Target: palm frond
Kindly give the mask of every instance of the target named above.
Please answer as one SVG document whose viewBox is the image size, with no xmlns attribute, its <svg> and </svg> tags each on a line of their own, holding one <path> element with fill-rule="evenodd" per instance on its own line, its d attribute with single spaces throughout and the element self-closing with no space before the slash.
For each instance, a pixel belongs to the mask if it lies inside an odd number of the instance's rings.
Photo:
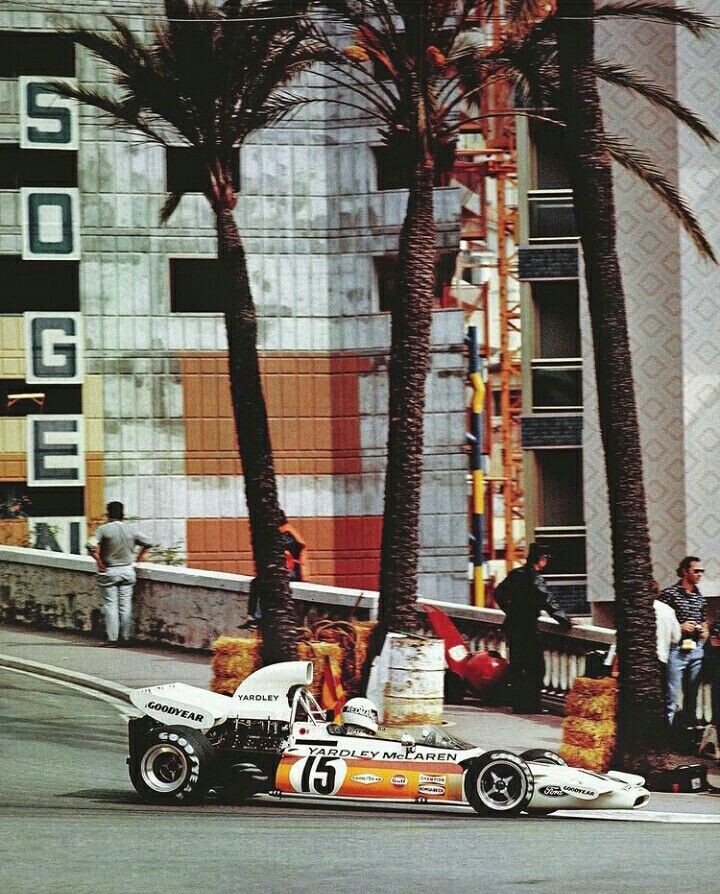
<svg viewBox="0 0 720 894">
<path fill-rule="evenodd" d="M 121 98 L 114 97 L 101 90 L 93 90 L 80 87 L 76 87 L 65 82 L 51 82 L 52 89 L 60 95 L 77 100 L 79 102 L 93 107 L 110 117 L 109 125 L 113 127 L 138 131 L 142 133 L 154 142 L 164 145 L 168 142 L 157 122 L 149 121 L 146 113 L 135 102 L 132 96 Z"/>
<path fill-rule="evenodd" d="M 594 13 L 594 18 L 599 19 L 618 17 L 652 20 L 661 23 L 682 27 L 688 30 L 696 36 L 702 36 L 706 30 L 718 28 L 718 21 L 695 11 L 689 7 L 675 6 L 661 0 L 626 0 L 626 2 L 611 2 L 597 8 Z"/>
<path fill-rule="evenodd" d="M 604 147 L 616 162 L 642 180 L 659 198 L 666 207 L 681 224 L 695 245 L 701 255 L 718 264 L 715 253 L 694 213 L 679 192 L 648 155 L 635 148 L 622 138 L 606 134 L 602 138 Z"/>
<path fill-rule="evenodd" d="M 159 220 L 162 226 L 166 224 L 179 205 L 184 193 L 173 192 L 167 196 L 159 212 Z"/>
<path fill-rule="evenodd" d="M 608 83 L 614 84 L 635 92 L 644 97 L 653 104 L 666 109 L 672 113 L 674 117 L 686 124 L 707 146 L 719 141 L 705 122 L 695 113 L 662 87 L 632 69 L 601 60 L 596 60 L 593 66 L 596 76 Z"/>
</svg>

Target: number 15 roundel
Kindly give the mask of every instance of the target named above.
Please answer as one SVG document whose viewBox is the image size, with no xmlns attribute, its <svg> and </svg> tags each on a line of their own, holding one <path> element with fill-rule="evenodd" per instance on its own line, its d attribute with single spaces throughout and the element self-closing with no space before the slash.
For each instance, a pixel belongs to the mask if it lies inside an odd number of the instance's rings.
<svg viewBox="0 0 720 894">
<path fill-rule="evenodd" d="M 294 791 L 301 793 L 327 796 L 336 794 L 341 787 L 345 779 L 347 771 L 347 763 L 341 759 L 322 756 L 309 756 L 298 761 L 290 768 L 289 781 Z"/>
</svg>

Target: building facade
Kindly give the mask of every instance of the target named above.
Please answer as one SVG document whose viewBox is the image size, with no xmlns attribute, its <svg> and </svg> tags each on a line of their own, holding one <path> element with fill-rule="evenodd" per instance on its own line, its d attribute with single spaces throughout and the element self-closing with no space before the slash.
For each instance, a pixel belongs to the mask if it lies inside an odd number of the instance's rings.
<svg viewBox="0 0 720 894">
<path fill-rule="evenodd" d="M 720 569 L 716 546 L 720 525 L 717 509 L 720 484 L 720 378 L 717 373 L 717 333 L 720 328 L 720 271 L 701 258 L 676 221 L 642 183 L 616 167 L 615 174 L 619 253 L 624 281 L 640 429 L 654 573 L 661 586 L 672 584 L 677 563 L 686 554 L 699 555 L 708 571 L 704 590 L 712 597 L 720 592 Z M 524 410 L 523 431 L 528 529 L 557 546 L 556 582 L 580 599 L 584 591 L 598 620 L 613 626 L 613 592 L 607 487 L 599 432 L 592 348 L 580 259 L 577 252 L 571 194 L 559 157 L 556 133 L 536 127 L 526 131 L 521 278 L 524 282 Z M 602 87 L 607 131 L 624 137 L 654 158 L 695 210 L 716 252 L 720 247 L 720 159 L 716 149 L 709 149 L 665 112 L 620 89 Z M 720 41 L 714 32 L 701 41 L 675 28 L 641 21 L 632 24 L 608 23 L 597 31 L 597 55 L 646 73 L 698 113 L 716 133 L 720 132 L 720 114 L 709 87 L 720 62 Z M 694 6 L 712 15 L 714 5 L 705 1 Z"/>
<path fill-rule="evenodd" d="M 214 281 L 216 242 L 211 209 L 192 185 L 183 147 L 165 149 L 107 126 L 94 111 L 47 95 L 47 79 L 76 78 L 85 85 L 108 86 L 110 76 L 86 51 L 74 50 L 56 36 L 61 16 L 10 2 L 0 12 L 0 154 L 0 271 L 0 504 L 6 517 L 0 524 L 3 539 L 77 552 L 109 500 L 119 500 L 164 551 L 197 568 L 252 573 L 247 515 L 228 392 L 225 333 Z M 235 213 L 244 239 L 259 322 L 259 347 L 282 507 L 307 546 L 307 577 L 321 583 L 375 589 L 377 584 L 385 459 L 390 277 L 407 195 L 385 173 L 377 132 L 368 121 L 328 101 L 311 105 L 312 112 L 258 135 L 238 153 L 239 204 Z M 431 370 L 428 378 L 425 459 L 421 513 L 420 592 L 427 597 L 468 601 L 464 330 L 461 310 L 438 309 L 433 324 Z M 62 15 L 101 29 L 110 11 L 147 38 L 160 4 L 64 2 Z M 436 190 L 439 252 L 456 252 L 459 238 L 459 192 L 452 186 Z M 167 226 L 159 226 L 158 214 L 168 189 L 179 185 L 189 189 Z"/>
</svg>

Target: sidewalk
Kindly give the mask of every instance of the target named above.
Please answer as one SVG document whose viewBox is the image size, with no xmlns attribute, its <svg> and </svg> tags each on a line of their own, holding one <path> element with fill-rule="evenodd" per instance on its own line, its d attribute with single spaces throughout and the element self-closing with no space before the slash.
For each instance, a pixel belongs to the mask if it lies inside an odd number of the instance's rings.
<svg viewBox="0 0 720 894">
<path fill-rule="evenodd" d="M 50 632 L 0 626 L 0 666 L 10 663 L 33 671 L 28 661 L 44 666 L 35 670 L 46 676 L 78 682 L 91 688 L 126 699 L 126 689 L 171 682 L 181 682 L 207 689 L 211 680 L 210 656 L 145 645 L 128 648 L 106 649 L 96 640 L 84 636 L 56 631 Z M 444 716 L 454 734 L 484 748 L 504 748 L 520 751 L 530 748 L 558 749 L 561 739 L 561 718 L 549 715 L 516 716 L 507 708 L 489 708 L 478 706 L 446 707 Z"/>
</svg>

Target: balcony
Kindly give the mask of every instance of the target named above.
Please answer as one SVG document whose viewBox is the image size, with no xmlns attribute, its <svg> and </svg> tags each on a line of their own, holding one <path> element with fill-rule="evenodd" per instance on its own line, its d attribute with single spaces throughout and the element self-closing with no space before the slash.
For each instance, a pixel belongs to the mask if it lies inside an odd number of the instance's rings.
<svg viewBox="0 0 720 894">
<path fill-rule="evenodd" d="M 532 405 L 533 413 L 582 413 L 582 358 L 554 358 L 552 359 L 536 359 L 531 361 L 532 385 Z"/>
</svg>

